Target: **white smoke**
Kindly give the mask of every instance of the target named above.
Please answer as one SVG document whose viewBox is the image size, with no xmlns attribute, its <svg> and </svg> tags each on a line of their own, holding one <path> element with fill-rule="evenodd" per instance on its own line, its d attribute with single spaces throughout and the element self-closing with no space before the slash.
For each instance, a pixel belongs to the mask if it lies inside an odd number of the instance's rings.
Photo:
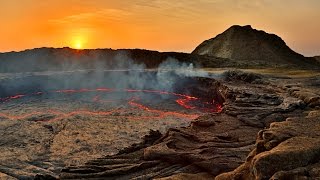
<svg viewBox="0 0 320 180">
<path fill-rule="evenodd" d="M 179 62 L 177 59 L 172 58 L 168 58 L 165 62 L 161 63 L 158 68 L 158 74 L 160 75 L 167 71 L 172 71 L 176 74 L 180 76 L 189 77 L 196 77 L 194 76 L 201 77 L 208 77 L 208 73 L 205 71 L 200 69 L 195 69 L 194 64 L 192 63 Z"/>
<path fill-rule="evenodd" d="M 207 77 L 208 73 L 202 70 L 197 70 L 195 69 L 193 64 L 192 63 L 188 64 L 183 62 L 184 63 L 182 63 L 177 60 L 173 58 L 168 58 L 167 60 L 160 64 L 157 70 L 156 78 L 159 85 L 166 88 L 166 90 L 168 90 L 172 91 L 174 87 L 177 82 L 182 77 Z"/>
<path fill-rule="evenodd" d="M 59 89 L 65 89 L 94 88 L 105 87 L 121 89 L 156 89 L 168 91 L 174 91 L 177 87 L 183 84 L 183 78 L 188 77 L 208 77 L 208 73 L 195 67 L 192 63 L 179 62 L 177 59 L 169 58 L 158 66 L 159 67 L 155 70 L 146 69 L 146 65 L 137 63 L 133 60 L 125 53 L 118 53 L 113 60 L 99 59 L 95 59 L 96 64 L 93 68 L 89 69 L 76 61 L 68 61 L 69 63 L 63 69 L 52 72 L 31 73 L 33 74 L 25 77 L 14 78 L 10 80 L 1 81 L 1 87 L 0 96 L 11 95 L 15 93 L 29 93 L 33 91 L 49 91 Z M 76 70 L 72 69 L 76 66 Z"/>
</svg>

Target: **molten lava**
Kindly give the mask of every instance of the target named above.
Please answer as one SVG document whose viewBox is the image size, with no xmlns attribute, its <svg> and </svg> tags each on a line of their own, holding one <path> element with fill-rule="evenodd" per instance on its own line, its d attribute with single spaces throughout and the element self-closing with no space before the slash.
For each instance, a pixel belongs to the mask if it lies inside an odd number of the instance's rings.
<svg viewBox="0 0 320 180">
<path fill-rule="evenodd" d="M 115 114 L 119 114 L 118 116 L 126 116 L 120 113 L 131 110 L 139 110 L 144 112 L 143 116 L 130 115 L 130 119 L 161 119 L 170 116 L 188 119 L 193 119 L 197 117 L 202 113 L 213 112 L 220 112 L 222 108 L 220 104 L 214 103 L 214 101 L 210 102 L 205 101 L 200 98 L 188 95 L 171 92 L 155 90 L 122 89 L 104 88 L 97 88 L 95 89 L 68 89 L 58 90 L 47 92 L 41 92 L 41 91 L 29 94 L 20 94 L 3 98 L 0 98 L 0 102 L 5 103 L 15 100 L 29 97 L 38 96 L 42 96 L 54 94 L 58 95 L 60 94 L 71 95 L 69 94 L 92 93 L 96 93 L 99 95 L 96 95 L 91 99 L 92 103 L 114 103 L 126 100 L 128 106 L 132 107 L 128 109 L 123 109 L 115 108 L 110 110 L 98 111 L 88 110 L 86 109 L 82 110 L 78 110 L 67 112 L 63 112 L 59 110 L 52 109 L 44 111 L 37 111 L 24 114 L 16 116 L 4 113 L 0 113 L 0 117 L 6 118 L 14 120 L 18 120 L 28 118 L 37 115 L 41 117 L 43 116 L 46 117 L 38 121 L 53 121 L 62 119 L 78 115 L 103 116 Z M 174 100 L 175 104 L 179 106 L 183 109 L 192 110 L 192 112 L 185 113 L 183 110 L 177 111 L 175 108 L 175 111 L 169 110 L 161 110 L 153 108 L 141 103 L 144 99 L 138 96 L 142 94 L 162 95 L 169 96 L 168 100 Z M 104 94 L 119 93 L 123 93 L 133 95 L 128 99 L 103 99 L 100 93 Z"/>
</svg>

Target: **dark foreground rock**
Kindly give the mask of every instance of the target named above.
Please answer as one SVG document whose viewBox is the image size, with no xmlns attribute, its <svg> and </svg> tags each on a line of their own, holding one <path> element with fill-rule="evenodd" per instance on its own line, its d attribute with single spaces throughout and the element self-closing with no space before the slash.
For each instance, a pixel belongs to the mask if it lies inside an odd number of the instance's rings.
<svg viewBox="0 0 320 180">
<path fill-rule="evenodd" d="M 258 133 L 258 137 L 256 143 L 256 147 L 248 156 L 245 163 L 235 170 L 231 172 L 219 175 L 216 179 L 296 179 L 315 179 L 320 177 L 320 131 L 319 116 L 314 116 L 312 112 L 308 117 L 302 119 L 300 118 L 289 118 L 283 122 L 272 123 L 269 129 L 262 130 Z"/>
<path fill-rule="evenodd" d="M 70 167 L 63 170 L 60 177 L 64 179 L 72 178 L 121 178 L 125 179 L 130 178 L 155 178 L 164 177 L 179 173 L 190 173 L 188 172 L 199 173 L 205 171 L 211 174 L 219 174 L 227 170 L 232 170 L 240 165 L 245 157 L 253 148 L 256 134 L 260 129 L 247 126 L 242 122 L 231 116 L 222 114 L 204 116 L 196 120 L 187 128 L 171 129 L 151 146 L 126 154 L 103 158 L 88 162 L 85 166 L 77 167 Z"/>
<path fill-rule="evenodd" d="M 257 76 L 244 73 L 231 72 L 226 74 L 225 80 L 219 85 L 218 90 L 225 101 L 222 113 L 204 115 L 193 121 L 188 127 L 171 129 L 160 138 L 147 147 L 135 148 L 122 154 L 96 159 L 88 162 L 83 166 L 71 166 L 63 169 L 60 175 L 61 179 L 97 178 L 106 179 L 151 179 L 155 178 L 172 179 L 211 179 L 217 176 L 218 179 L 248 179 L 287 178 L 304 176 L 309 177 L 319 177 L 319 131 L 319 112 L 314 110 L 314 106 L 299 96 L 294 96 L 287 85 L 298 81 L 294 79 L 286 79 Z M 318 86 L 305 86 L 317 96 L 317 91 L 312 91 L 312 87 Z M 298 82 L 302 83 L 306 80 L 300 79 Z M 268 130 L 263 128 L 271 126 Z M 229 171 L 230 173 L 222 174 Z"/>
</svg>

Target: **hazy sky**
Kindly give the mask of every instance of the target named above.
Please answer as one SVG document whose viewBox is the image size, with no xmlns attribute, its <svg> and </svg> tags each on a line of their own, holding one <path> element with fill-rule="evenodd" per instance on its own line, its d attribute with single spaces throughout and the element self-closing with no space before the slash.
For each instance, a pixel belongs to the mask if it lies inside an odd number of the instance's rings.
<svg viewBox="0 0 320 180">
<path fill-rule="evenodd" d="M 276 34 L 283 38 L 292 49 L 307 56 L 320 55 L 320 0 L 0 0 L 0 52 L 38 47 L 61 47 L 68 46 L 76 48 L 140 48 L 164 51 L 177 51 L 190 52 L 202 41 L 213 37 L 222 32 L 232 25 L 237 24 L 243 25 L 250 24 L 255 28 Z"/>
</svg>

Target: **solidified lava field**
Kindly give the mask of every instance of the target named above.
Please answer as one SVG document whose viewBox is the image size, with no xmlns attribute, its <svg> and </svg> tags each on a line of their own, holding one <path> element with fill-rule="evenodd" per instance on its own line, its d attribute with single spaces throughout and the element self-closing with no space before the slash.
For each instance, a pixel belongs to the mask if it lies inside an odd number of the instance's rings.
<svg viewBox="0 0 320 180">
<path fill-rule="evenodd" d="M 24 139 L 23 141 L 33 148 L 33 143 L 41 140 L 45 135 L 30 137 L 26 134 L 34 132 L 40 133 L 50 131 L 54 136 L 50 137 L 50 147 L 46 150 L 50 155 L 50 161 L 63 161 L 63 164 L 80 164 L 89 159 L 113 154 L 124 148 L 141 141 L 142 137 L 147 134 L 150 129 L 159 130 L 163 133 L 170 127 L 179 127 L 188 125 L 190 121 L 205 113 L 221 111 L 221 107 L 213 96 L 198 96 L 202 94 L 199 89 L 205 90 L 196 78 L 179 76 L 169 73 L 164 76 L 151 72 L 125 72 L 101 72 L 98 77 L 96 72 L 75 72 L 59 73 L 55 72 L 23 74 L 2 74 L 0 96 L 0 123 L 13 123 L 20 124 L 16 130 Z"/>
</svg>

